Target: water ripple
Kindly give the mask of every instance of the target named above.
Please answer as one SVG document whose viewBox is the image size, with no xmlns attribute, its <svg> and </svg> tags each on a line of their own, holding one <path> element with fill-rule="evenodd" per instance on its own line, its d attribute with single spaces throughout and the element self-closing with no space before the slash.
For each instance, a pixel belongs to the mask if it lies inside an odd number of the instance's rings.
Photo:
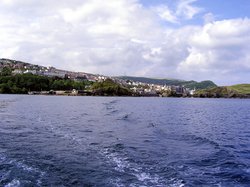
<svg viewBox="0 0 250 187">
<path fill-rule="evenodd" d="M 170 186 L 220 186 L 224 187 L 231 186 L 249 186 L 250 182 L 250 138 L 249 134 L 250 114 L 250 100 L 237 100 L 152 98 L 88 97 L 72 97 L 16 96 L 0 95 L 0 186 L 124 186 L 128 187 L 147 186 L 161 187 Z"/>
</svg>

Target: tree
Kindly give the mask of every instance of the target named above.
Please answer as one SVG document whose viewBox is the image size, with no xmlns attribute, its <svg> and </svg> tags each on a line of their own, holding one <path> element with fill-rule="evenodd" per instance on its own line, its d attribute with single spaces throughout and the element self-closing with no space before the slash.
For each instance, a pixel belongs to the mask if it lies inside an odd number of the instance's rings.
<svg viewBox="0 0 250 187">
<path fill-rule="evenodd" d="M 0 93 L 6 93 L 4 94 L 8 93 L 11 93 L 11 90 L 7 83 L 2 83 L 4 84 L 0 84 Z"/>
<path fill-rule="evenodd" d="M 2 70 L 0 75 L 3 76 L 9 76 L 13 73 L 12 72 L 11 68 L 8 67 L 4 67 Z"/>
<path fill-rule="evenodd" d="M 111 79 L 106 79 L 106 80 L 102 82 L 98 82 L 94 83 L 92 87 L 96 95 L 106 95 L 113 96 L 132 95 L 132 93 L 129 89 L 124 87 L 118 83 L 115 82 Z"/>
</svg>

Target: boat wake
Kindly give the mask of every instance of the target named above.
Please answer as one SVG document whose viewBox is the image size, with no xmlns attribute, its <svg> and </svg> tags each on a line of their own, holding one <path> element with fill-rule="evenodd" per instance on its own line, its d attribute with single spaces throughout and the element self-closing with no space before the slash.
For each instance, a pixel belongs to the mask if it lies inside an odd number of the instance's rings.
<svg viewBox="0 0 250 187">
<path fill-rule="evenodd" d="M 20 160 L 20 161 L 15 159 L 9 158 L 5 154 L 1 153 L 0 154 L 0 165 L 4 167 L 0 167 L 0 186 L 9 187 L 28 186 L 34 184 L 36 184 L 36 186 L 42 186 L 42 179 L 45 177 L 46 173 L 35 167 L 29 165 L 24 162 L 26 161 Z"/>
<path fill-rule="evenodd" d="M 129 154 L 125 152 L 125 148 L 123 144 L 117 144 L 112 148 L 105 148 L 102 152 L 103 157 L 104 155 L 105 160 L 109 167 L 113 168 L 114 177 L 110 177 L 109 180 L 110 185 L 119 187 L 126 186 L 134 187 L 135 186 L 150 186 L 161 187 L 165 186 L 176 187 L 184 187 L 185 185 L 184 181 L 180 179 L 176 178 L 165 178 L 155 173 L 156 168 L 152 165 L 148 164 L 148 165 L 143 164 L 140 162 L 130 158 Z"/>
</svg>

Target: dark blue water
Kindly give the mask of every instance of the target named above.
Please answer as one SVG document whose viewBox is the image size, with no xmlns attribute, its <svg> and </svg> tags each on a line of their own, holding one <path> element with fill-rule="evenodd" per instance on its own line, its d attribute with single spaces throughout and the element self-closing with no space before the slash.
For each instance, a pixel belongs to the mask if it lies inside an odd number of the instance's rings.
<svg viewBox="0 0 250 187">
<path fill-rule="evenodd" d="M 132 187 L 143 186 L 226 186 L 250 186 L 250 100 L 228 99 L 134 98 L 110 97 L 72 97 L 0 95 L 0 186 L 109 186 L 128 186 Z"/>
</svg>

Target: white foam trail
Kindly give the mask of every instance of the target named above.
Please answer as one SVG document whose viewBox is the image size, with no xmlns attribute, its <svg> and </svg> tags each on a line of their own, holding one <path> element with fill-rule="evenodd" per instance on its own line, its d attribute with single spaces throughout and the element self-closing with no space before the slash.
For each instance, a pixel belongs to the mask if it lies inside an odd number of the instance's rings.
<svg viewBox="0 0 250 187">
<path fill-rule="evenodd" d="M 4 186 L 5 187 L 19 187 L 21 184 L 19 180 L 15 179 L 11 181 L 11 182 Z"/>
<path fill-rule="evenodd" d="M 29 166 L 28 165 L 23 163 L 22 161 L 18 161 L 14 159 L 8 159 L 4 154 L 0 154 L 0 162 L 1 164 L 4 163 L 10 164 L 19 169 L 23 171 L 23 172 L 27 172 L 30 176 L 30 174 L 34 174 L 38 175 L 38 179 L 36 180 L 37 186 L 41 186 L 42 184 L 41 180 L 44 176 L 47 173 L 42 171 L 37 168 Z M 17 187 L 21 185 L 19 180 L 14 179 L 8 184 L 4 186 L 6 187 Z M 9 171 L 1 178 L 7 178 L 9 175 L 11 171 Z"/>
<path fill-rule="evenodd" d="M 121 179 L 117 178 L 115 179 L 111 179 L 110 182 L 112 185 L 112 186 L 119 187 L 126 187 L 126 185 L 122 184 L 122 183 Z"/>
<path fill-rule="evenodd" d="M 175 178 L 170 179 L 169 182 L 172 183 L 168 186 L 171 187 L 183 187 L 186 185 L 182 183 L 184 182 L 183 181 Z"/>
<path fill-rule="evenodd" d="M 160 178 L 161 177 L 155 174 L 153 175 L 148 172 L 144 172 L 144 170 L 145 168 L 140 167 L 138 164 L 134 163 L 130 163 L 128 160 L 128 158 L 120 156 L 118 153 L 109 153 L 108 150 L 104 150 L 103 153 L 108 160 L 110 162 L 116 165 L 114 169 L 119 172 L 129 173 L 133 175 L 137 178 L 138 181 L 144 185 L 142 186 L 149 186 L 147 185 L 152 184 L 155 186 L 164 186 L 163 182 L 164 180 Z M 114 181 L 113 179 L 112 182 L 115 186 L 126 186 L 120 182 L 123 182 L 119 178 Z M 133 184 L 129 185 L 132 186 L 133 186 Z"/>
</svg>

